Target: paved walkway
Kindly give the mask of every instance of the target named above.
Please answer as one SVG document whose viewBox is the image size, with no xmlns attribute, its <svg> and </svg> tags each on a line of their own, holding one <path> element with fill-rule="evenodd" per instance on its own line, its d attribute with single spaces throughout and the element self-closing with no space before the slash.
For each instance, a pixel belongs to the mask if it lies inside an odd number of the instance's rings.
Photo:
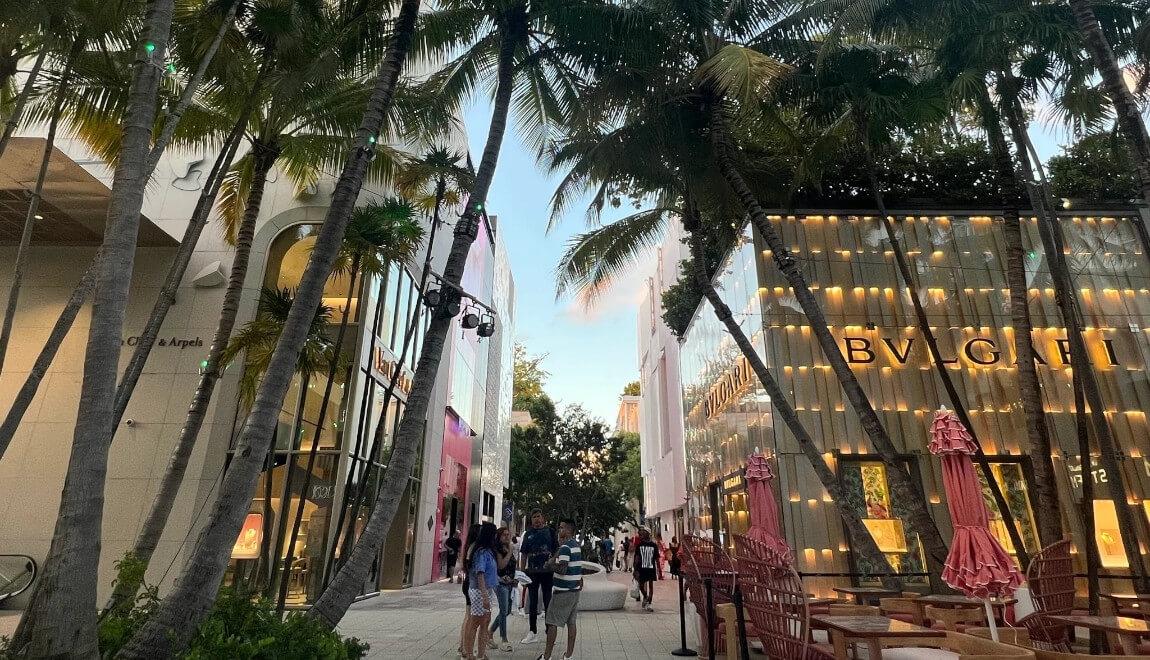
<svg viewBox="0 0 1150 660">
<path fill-rule="evenodd" d="M 456 658 L 464 605 L 458 584 L 438 583 L 384 594 L 353 605 L 339 626 L 342 634 L 358 637 L 372 645 L 368 658 L 403 658 L 409 660 Z M 656 582 L 654 613 L 643 612 L 630 597 L 624 610 L 607 612 L 580 612 L 576 656 L 580 660 L 638 660 L 648 658 L 669 658 L 670 651 L 679 646 L 678 583 L 670 580 Z M 534 660 L 543 650 L 544 644 L 519 645 L 529 628 L 525 617 L 513 616 L 508 621 L 508 637 L 515 649 L 509 653 L 493 650 L 488 653 L 491 659 Z M 560 629 L 554 657 L 559 658 L 565 649 L 565 633 Z M 630 584 L 630 575 L 617 572 L 608 577 L 621 583 Z M 688 618 L 688 647 L 696 648 L 695 633 Z M 538 626 L 542 634 L 544 627 L 541 620 Z"/>
</svg>

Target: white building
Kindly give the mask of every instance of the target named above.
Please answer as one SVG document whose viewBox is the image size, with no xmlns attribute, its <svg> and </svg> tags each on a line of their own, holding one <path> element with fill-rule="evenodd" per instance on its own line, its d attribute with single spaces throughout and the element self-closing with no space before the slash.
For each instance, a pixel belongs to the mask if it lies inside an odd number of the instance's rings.
<svg viewBox="0 0 1150 660">
<path fill-rule="evenodd" d="M 686 494 L 683 418 L 680 372 L 679 342 L 662 321 L 661 293 L 678 280 L 680 262 L 688 256 L 679 224 L 672 221 L 662 244 L 658 249 L 655 272 L 647 280 L 638 320 L 638 341 L 641 400 L 640 407 L 641 468 L 644 480 L 644 510 L 650 525 L 657 528 L 668 541 L 671 535 L 682 536 L 682 523 Z"/>
<path fill-rule="evenodd" d="M 352 366 L 336 380 L 344 399 L 329 411 L 307 493 L 300 492 L 326 374 L 296 379 L 284 403 L 274 451 L 258 486 L 226 580 L 243 581 L 262 574 L 287 547 L 287 531 L 302 502 L 303 524 L 294 544 L 288 603 L 303 604 L 314 598 L 332 559 L 364 522 L 369 508 L 361 507 L 352 524 L 353 494 L 361 483 L 378 488 L 378 469 L 404 405 L 425 323 L 417 291 L 423 255 L 368 281 L 347 301 L 348 280 L 333 275 L 324 302 L 340 311 L 349 304 L 353 318 L 343 350 Z M 482 226 L 468 262 L 463 287 L 495 312 L 496 336 L 484 340 L 458 326 L 451 332 L 428 414 L 421 458 L 365 593 L 428 582 L 439 577 L 439 535 L 485 517 L 498 521 L 507 468 L 514 283 L 493 217 Z M 114 578 L 113 564 L 131 546 L 167 463 L 213 336 L 222 300 L 233 253 L 214 218 L 202 236 L 112 446 L 108 469 L 99 583 L 106 592 Z M 57 139 L 6 363 L 0 379 L 0 415 L 5 414 L 65 301 L 101 242 L 112 171 L 77 140 Z M 87 308 L 76 321 L 0 465 L 0 554 L 23 554 L 42 562 L 51 539 L 76 416 L 88 327 Z M 146 195 L 129 304 L 124 327 L 123 367 L 148 316 L 216 153 L 170 150 L 160 162 Z M 330 172 L 303 195 L 277 170 L 270 175 L 259 217 L 238 325 L 254 318 L 262 287 L 292 287 L 298 282 L 335 183 Z M 243 365 L 236 363 L 222 379 L 148 580 L 164 586 L 174 579 L 217 488 L 245 410 L 237 389 Z M 26 202 L 44 144 L 43 131 L 34 126 L 12 142 L 0 162 L 0 291 L 7 292 Z M 450 227 L 440 227 L 434 251 L 436 265 L 443 263 L 451 238 Z M 397 362 L 407 363 L 392 400 L 385 404 L 387 385 Z M 384 424 L 382 452 L 369 455 L 380 420 Z M 362 205 L 387 193 L 369 185 L 359 197 Z M 413 350 L 401 356 L 404 335 L 414 319 Z"/>
</svg>

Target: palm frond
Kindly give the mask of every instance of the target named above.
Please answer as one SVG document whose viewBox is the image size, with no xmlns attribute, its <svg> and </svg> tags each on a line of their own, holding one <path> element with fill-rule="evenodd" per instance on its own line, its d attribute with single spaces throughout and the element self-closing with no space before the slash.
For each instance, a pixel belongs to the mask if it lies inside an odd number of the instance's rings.
<svg viewBox="0 0 1150 660">
<path fill-rule="evenodd" d="M 627 271 L 641 254 L 657 245 L 663 233 L 669 214 L 676 213 L 675 209 L 662 207 L 644 210 L 588 232 L 576 235 L 569 241 L 556 269 L 557 298 L 574 291 L 587 306 L 593 305 L 597 297 L 621 274 Z"/>
</svg>

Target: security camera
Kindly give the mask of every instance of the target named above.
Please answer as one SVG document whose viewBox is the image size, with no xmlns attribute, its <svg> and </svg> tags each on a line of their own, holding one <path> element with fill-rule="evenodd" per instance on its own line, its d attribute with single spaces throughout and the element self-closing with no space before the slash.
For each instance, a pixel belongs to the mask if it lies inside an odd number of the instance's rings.
<svg viewBox="0 0 1150 660">
<path fill-rule="evenodd" d="M 136 425 L 136 421 L 130 418 L 125 421 L 125 425 L 129 427 L 133 427 Z"/>
</svg>

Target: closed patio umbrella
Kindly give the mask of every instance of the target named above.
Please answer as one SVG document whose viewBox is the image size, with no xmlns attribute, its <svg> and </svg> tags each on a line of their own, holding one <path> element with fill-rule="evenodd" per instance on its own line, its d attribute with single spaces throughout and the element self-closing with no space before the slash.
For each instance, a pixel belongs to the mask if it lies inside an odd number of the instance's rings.
<svg viewBox="0 0 1150 660">
<path fill-rule="evenodd" d="M 746 536 L 766 544 L 786 564 L 792 563 L 792 553 L 781 531 L 778 507 L 771 484 L 775 475 L 767 458 L 757 453 L 748 457 L 745 475 L 748 492 L 748 503 L 751 523 Z"/>
<path fill-rule="evenodd" d="M 941 577 L 948 585 L 970 597 L 983 599 L 992 636 L 997 641 L 997 628 L 988 600 L 993 597 L 1009 597 L 1022 582 L 1022 577 L 1012 559 L 989 531 L 989 513 L 983 498 L 982 489 L 971 458 L 977 448 L 969 432 L 953 413 L 944 408 L 935 415 L 931 425 L 929 450 L 940 457 L 943 470 L 943 480 L 954 531 L 952 542 Z"/>
</svg>

